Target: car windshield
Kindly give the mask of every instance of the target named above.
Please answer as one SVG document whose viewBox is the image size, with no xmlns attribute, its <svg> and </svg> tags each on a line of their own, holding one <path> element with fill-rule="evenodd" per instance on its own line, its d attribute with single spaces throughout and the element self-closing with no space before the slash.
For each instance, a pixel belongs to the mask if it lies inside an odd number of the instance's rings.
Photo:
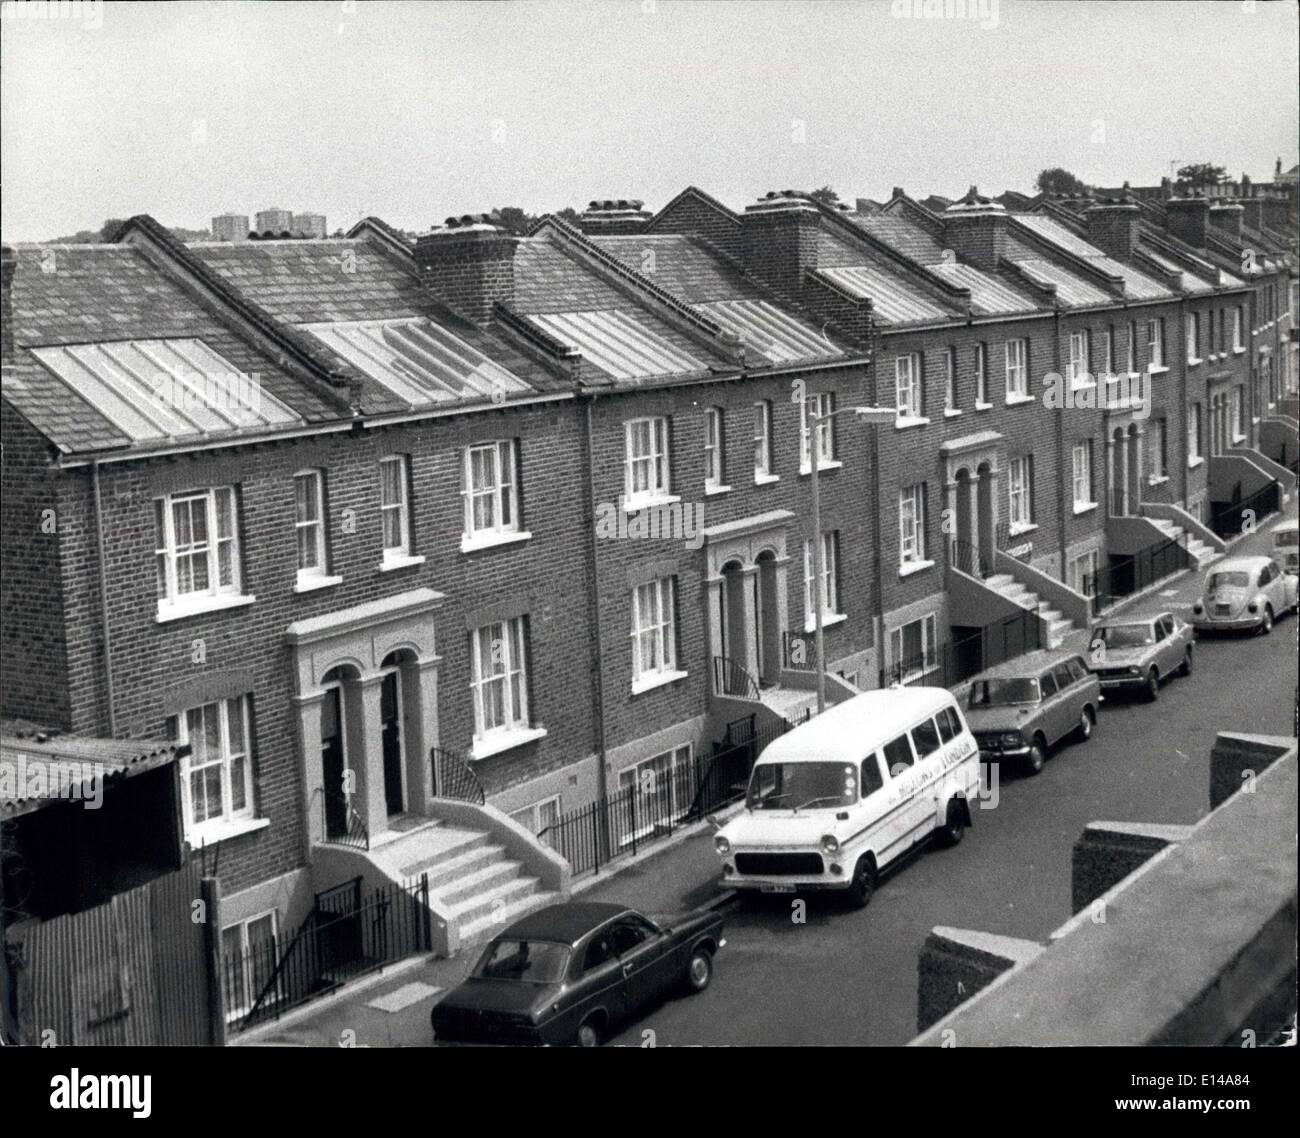
<svg viewBox="0 0 1300 1138">
<path fill-rule="evenodd" d="M 968 707 L 973 708 L 1035 703 L 1039 701 L 1039 693 L 1037 681 L 1032 678 L 994 678 L 983 680 L 978 680 L 972 685 Z"/>
<path fill-rule="evenodd" d="M 1250 574 L 1244 571 L 1225 571 L 1211 574 L 1208 580 L 1207 587 L 1212 590 L 1223 587 L 1237 587 L 1241 588 L 1248 587 L 1250 582 Z"/>
<path fill-rule="evenodd" d="M 853 804 L 857 799 L 857 778 L 855 765 L 837 762 L 800 762 L 796 763 L 766 763 L 756 766 L 751 777 L 746 802 L 747 807 L 753 810 L 770 809 L 830 808 Z"/>
<path fill-rule="evenodd" d="M 554 942 L 504 939 L 492 942 L 480 958 L 472 974 L 473 978 L 514 981 L 541 984 L 556 983 L 562 980 L 567 972 L 570 956 L 570 948 Z"/>
<path fill-rule="evenodd" d="M 1126 624 L 1120 625 L 1104 626 L 1099 630 L 1103 644 L 1111 648 L 1124 648 L 1150 645 L 1154 643 L 1154 636 L 1151 626 L 1147 624 Z"/>
</svg>

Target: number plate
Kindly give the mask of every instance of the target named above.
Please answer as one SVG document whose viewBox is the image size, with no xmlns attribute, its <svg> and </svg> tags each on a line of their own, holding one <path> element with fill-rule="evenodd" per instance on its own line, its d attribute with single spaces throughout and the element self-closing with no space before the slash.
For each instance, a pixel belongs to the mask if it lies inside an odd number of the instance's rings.
<svg viewBox="0 0 1300 1138">
<path fill-rule="evenodd" d="M 792 884 L 765 884 L 760 887 L 761 893 L 795 893 L 795 886 Z"/>
</svg>

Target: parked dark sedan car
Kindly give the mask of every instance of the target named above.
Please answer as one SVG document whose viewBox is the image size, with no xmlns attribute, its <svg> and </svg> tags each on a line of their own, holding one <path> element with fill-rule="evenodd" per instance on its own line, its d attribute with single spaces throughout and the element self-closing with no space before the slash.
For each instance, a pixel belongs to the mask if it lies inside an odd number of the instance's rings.
<svg viewBox="0 0 1300 1138">
<path fill-rule="evenodd" d="M 1099 679 L 1102 690 L 1127 689 L 1142 691 L 1149 701 L 1158 698 L 1160 681 L 1171 675 L 1190 675 L 1193 667 L 1194 630 L 1169 612 L 1144 617 L 1118 618 L 1102 622 L 1093 629 L 1088 657 L 1089 668 Z"/>
<path fill-rule="evenodd" d="M 466 980 L 435 1005 L 430 1015 L 435 1041 L 490 1044 L 598 1046 L 616 1026 L 677 988 L 692 992 L 704 991 L 711 979 L 715 953 L 724 945 L 721 916 L 707 909 L 656 920 L 620 905 L 594 902 L 569 902 L 543 908 L 513 923 L 488 944 Z"/>
</svg>

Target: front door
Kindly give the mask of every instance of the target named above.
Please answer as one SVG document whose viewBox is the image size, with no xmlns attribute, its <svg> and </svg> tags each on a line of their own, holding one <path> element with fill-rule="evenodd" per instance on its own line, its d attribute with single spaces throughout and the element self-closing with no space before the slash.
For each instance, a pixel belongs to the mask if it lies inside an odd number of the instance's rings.
<svg viewBox="0 0 1300 1138">
<path fill-rule="evenodd" d="M 322 768 L 326 839 L 338 839 L 347 835 L 347 795 L 344 781 L 346 765 L 344 734 L 343 692 L 341 686 L 336 685 L 326 689 L 321 709 Z"/>
<path fill-rule="evenodd" d="M 401 712 L 400 681 L 398 670 L 392 670 L 384 673 L 380 690 L 381 736 L 386 806 L 388 815 L 400 814 L 404 808 L 402 765 Z"/>
</svg>

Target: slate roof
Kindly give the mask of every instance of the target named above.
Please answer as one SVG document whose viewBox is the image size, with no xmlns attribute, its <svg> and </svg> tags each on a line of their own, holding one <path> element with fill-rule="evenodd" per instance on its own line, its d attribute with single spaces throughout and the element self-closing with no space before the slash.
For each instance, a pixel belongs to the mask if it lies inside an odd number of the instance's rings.
<svg viewBox="0 0 1300 1138">
<path fill-rule="evenodd" d="M 1087 260 L 1099 270 L 1111 276 L 1119 277 L 1124 283 L 1126 298 L 1142 300 L 1166 299 L 1175 296 L 1173 290 L 1129 264 L 1116 260 L 1088 242 L 1072 228 L 1056 218 L 1040 214 L 1012 214 L 1010 219 L 1014 231 L 1017 226 L 1046 242 L 1069 253 Z"/>
</svg>

